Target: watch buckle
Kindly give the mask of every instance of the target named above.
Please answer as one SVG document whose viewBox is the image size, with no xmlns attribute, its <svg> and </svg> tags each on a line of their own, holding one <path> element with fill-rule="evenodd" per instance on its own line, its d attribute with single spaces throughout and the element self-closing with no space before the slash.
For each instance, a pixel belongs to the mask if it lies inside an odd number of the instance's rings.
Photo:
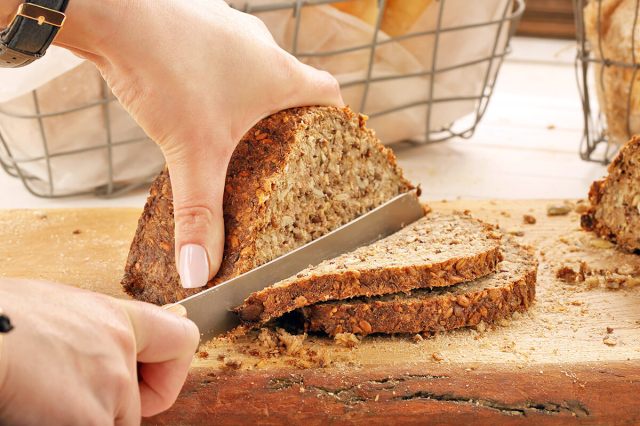
<svg viewBox="0 0 640 426">
<path fill-rule="evenodd" d="M 67 16 L 62 12 L 31 3 L 24 3 L 19 6 L 14 20 L 20 17 L 36 21 L 41 26 L 45 24 L 60 28 L 63 26 Z"/>
</svg>

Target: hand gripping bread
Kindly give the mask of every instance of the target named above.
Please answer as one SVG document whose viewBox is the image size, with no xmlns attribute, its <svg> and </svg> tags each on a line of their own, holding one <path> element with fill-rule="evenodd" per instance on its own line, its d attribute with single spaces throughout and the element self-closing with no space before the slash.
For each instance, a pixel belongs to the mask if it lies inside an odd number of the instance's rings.
<svg viewBox="0 0 640 426">
<path fill-rule="evenodd" d="M 369 298 L 359 298 L 346 301 L 328 302 L 302 308 L 306 328 L 311 331 L 321 331 L 333 335 L 344 332 L 364 335 L 374 333 L 413 333 L 445 331 L 467 326 L 474 326 L 483 321 L 488 324 L 509 316 L 516 311 L 525 311 L 532 303 L 535 297 L 537 262 L 531 251 L 518 245 L 511 240 L 506 240 L 503 245 L 504 260 L 498 264 L 496 272 L 485 277 L 451 287 L 412 291 L 408 294 L 398 294 Z"/>
<path fill-rule="evenodd" d="M 225 247 L 222 265 L 216 277 L 208 283 L 209 287 L 252 269 L 300 246 L 348 222 L 397 195 L 414 188 L 403 176 L 392 152 L 381 144 L 373 132 L 365 128 L 365 118 L 357 115 L 347 108 L 312 107 L 291 109 L 277 113 L 259 122 L 240 141 L 228 167 L 224 197 Z M 127 293 L 139 300 L 160 304 L 174 302 L 202 290 L 186 290 L 181 287 L 175 265 L 172 193 L 168 172 L 164 170 L 153 183 L 130 250 L 122 283 Z"/>
<path fill-rule="evenodd" d="M 455 215 L 445 216 L 433 214 L 419 220 L 388 237 L 369 245 L 306 269 L 297 275 L 253 294 L 236 310 L 242 320 L 255 325 L 259 325 L 293 310 L 320 302 L 409 291 L 418 288 L 443 287 L 478 278 L 492 273 L 502 258 L 500 250 L 500 237 L 487 225 L 466 215 Z"/>
<path fill-rule="evenodd" d="M 615 243 L 625 251 L 640 251 L 640 137 L 634 136 L 620 151 L 608 168 L 609 175 L 604 179 L 593 182 L 589 194 L 589 200 L 591 204 L 589 211 L 581 217 L 581 225 L 586 230 L 593 231 L 598 235 Z"/>
</svg>

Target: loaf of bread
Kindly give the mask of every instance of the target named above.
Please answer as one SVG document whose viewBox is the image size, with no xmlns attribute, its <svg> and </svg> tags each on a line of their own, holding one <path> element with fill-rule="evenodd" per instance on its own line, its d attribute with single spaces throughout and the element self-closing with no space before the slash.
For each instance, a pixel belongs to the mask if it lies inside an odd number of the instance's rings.
<svg viewBox="0 0 640 426">
<path fill-rule="evenodd" d="M 347 108 L 321 107 L 294 108 L 277 113 L 259 122 L 242 138 L 233 155 L 228 169 L 224 197 L 225 247 L 222 265 L 216 277 L 208 283 L 209 287 L 241 274 L 292 250 L 348 222 L 413 187 L 403 176 L 392 152 L 383 146 L 372 131 L 365 128 L 365 117 L 356 115 Z M 181 287 L 175 264 L 173 207 L 169 174 L 165 169 L 153 183 L 130 250 L 122 283 L 127 293 L 137 299 L 158 304 L 172 303 L 203 289 L 187 290 Z"/>
<path fill-rule="evenodd" d="M 444 287 L 478 278 L 492 273 L 501 259 L 500 238 L 489 226 L 466 215 L 443 216 L 432 214 L 419 220 L 390 236 L 373 243 L 306 269 L 295 276 L 282 281 L 253 294 L 236 310 L 244 322 L 259 325 L 299 308 L 320 302 L 345 299 L 361 296 L 372 296 L 411 291 L 418 288 Z"/>
<path fill-rule="evenodd" d="M 300 309 L 306 322 L 304 327 L 310 331 L 320 331 L 332 335 L 345 332 L 363 335 L 374 333 L 416 333 L 445 331 L 467 326 L 475 326 L 482 322 L 489 324 L 509 316 L 513 313 L 525 311 L 532 304 L 535 297 L 537 266 L 537 262 L 532 251 L 517 244 L 511 240 L 506 240 L 503 244 L 503 252 L 504 260 L 498 264 L 496 272 L 483 278 L 451 287 L 420 290 L 415 290 L 409 293 L 322 303 Z"/>
<path fill-rule="evenodd" d="M 595 65 L 595 83 L 600 109 L 605 114 L 609 140 L 617 144 L 624 144 L 633 134 L 640 133 L 640 74 L 636 74 L 631 66 L 626 67 L 614 64 L 602 65 L 601 61 L 613 61 L 630 65 L 634 63 L 634 56 L 640 59 L 640 26 L 634 31 L 634 17 L 636 13 L 637 0 L 590 0 L 584 10 L 584 21 L 586 36 L 591 46 L 592 53 L 597 61 Z"/>
<path fill-rule="evenodd" d="M 581 225 L 586 230 L 593 231 L 598 235 L 615 243 L 622 249 L 626 251 L 640 251 L 640 136 L 634 136 L 620 151 L 608 168 L 608 176 L 593 183 L 589 193 L 590 208 L 581 218 Z"/>
<path fill-rule="evenodd" d="M 400 36 L 407 33 L 434 0 L 386 0 L 380 25 L 382 31 L 391 36 Z M 378 0 L 351 0 L 346 2 L 340 2 L 330 4 L 335 8 L 358 18 L 370 25 L 375 26 L 380 12 Z"/>
</svg>

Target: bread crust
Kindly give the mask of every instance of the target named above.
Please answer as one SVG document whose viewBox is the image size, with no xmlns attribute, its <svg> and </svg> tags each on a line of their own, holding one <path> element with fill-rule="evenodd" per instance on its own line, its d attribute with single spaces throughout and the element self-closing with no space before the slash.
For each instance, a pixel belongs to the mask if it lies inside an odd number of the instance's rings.
<svg viewBox="0 0 640 426">
<path fill-rule="evenodd" d="M 322 107 L 304 107 L 282 111 L 260 121 L 242 138 L 232 156 L 227 172 L 224 196 L 225 247 L 222 264 L 218 273 L 206 286 L 211 287 L 249 270 L 270 259 L 259 259 L 264 256 L 265 246 L 258 247 L 260 235 L 279 224 L 272 224 L 273 218 L 267 214 L 268 200 L 277 196 L 277 184 L 287 177 L 287 169 L 293 153 L 299 148 L 301 136 L 315 123 L 344 123 L 344 132 L 355 138 L 366 141 L 367 155 L 378 158 L 386 170 L 390 197 L 414 188 L 403 176 L 392 151 L 386 148 L 378 141 L 373 132 L 365 127 L 366 118 L 355 114 L 348 108 Z M 137 299 L 158 304 L 172 303 L 205 289 L 185 289 L 181 287 L 175 263 L 173 203 L 169 171 L 165 168 L 153 183 L 129 252 L 122 284 L 127 293 Z M 334 229 L 343 223 L 330 223 L 328 218 L 325 228 Z M 295 247 L 306 243 L 310 238 L 303 238 L 291 244 Z M 355 217 L 340 217 L 340 221 L 347 222 Z M 336 143 L 324 140 L 317 143 Z M 278 247 L 271 247 L 277 253 Z M 336 133 L 338 129 L 328 129 Z"/>
<path fill-rule="evenodd" d="M 375 333 L 416 333 L 445 331 L 468 326 L 475 326 L 481 323 L 491 324 L 516 312 L 522 312 L 528 309 L 535 299 L 537 264 L 532 250 L 517 246 L 514 242 L 509 242 L 504 254 L 505 260 L 513 263 L 505 269 L 470 283 L 431 292 L 427 291 L 420 291 L 405 295 L 398 295 L 319 304 L 301 309 L 307 331 L 321 331 L 333 336 L 343 332 L 364 335 Z"/>
<path fill-rule="evenodd" d="M 640 136 L 634 136 L 620 151 L 608 168 L 609 175 L 603 179 L 594 181 L 590 188 L 589 195 L 590 206 L 588 211 L 581 216 L 581 225 L 583 229 L 594 232 L 599 236 L 615 243 L 623 250 L 631 252 L 640 250 Z"/>
</svg>

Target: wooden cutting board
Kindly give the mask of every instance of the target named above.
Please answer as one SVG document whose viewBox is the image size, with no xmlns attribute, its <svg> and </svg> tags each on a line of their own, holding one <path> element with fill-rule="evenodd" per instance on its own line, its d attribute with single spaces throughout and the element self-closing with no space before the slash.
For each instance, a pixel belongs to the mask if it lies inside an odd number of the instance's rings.
<svg viewBox="0 0 640 426">
<path fill-rule="evenodd" d="M 547 217 L 546 206 L 554 202 L 524 200 L 520 201 L 464 201 L 431 203 L 435 211 L 469 210 L 474 215 L 518 235 L 516 239 L 536 247 L 540 262 L 537 301 L 530 312 L 484 330 L 462 330 L 444 335 L 420 338 L 415 336 L 367 337 L 351 349 L 324 337 L 307 337 L 301 345 L 306 357 L 287 355 L 285 348 L 264 359 L 264 348 L 247 337 L 234 342 L 221 340 L 206 344 L 195 358 L 187 383 L 173 409 L 146 422 L 150 424 L 276 424 L 303 423 L 310 424 L 472 423 L 540 424 L 571 423 L 596 424 L 636 424 L 640 422 L 640 286 L 632 287 L 640 276 L 640 256 L 620 253 L 578 227 L 579 214 L 572 212 L 565 216 Z M 133 209 L 106 209 L 100 210 L 0 211 L 0 276 L 25 277 L 53 280 L 119 297 L 125 297 L 118 284 L 140 210 Z M 557 270 L 566 265 L 578 271 L 581 260 L 594 277 L 571 285 L 556 278 Z M 525 213 L 537 218 L 537 224 L 522 224 Z"/>
</svg>

